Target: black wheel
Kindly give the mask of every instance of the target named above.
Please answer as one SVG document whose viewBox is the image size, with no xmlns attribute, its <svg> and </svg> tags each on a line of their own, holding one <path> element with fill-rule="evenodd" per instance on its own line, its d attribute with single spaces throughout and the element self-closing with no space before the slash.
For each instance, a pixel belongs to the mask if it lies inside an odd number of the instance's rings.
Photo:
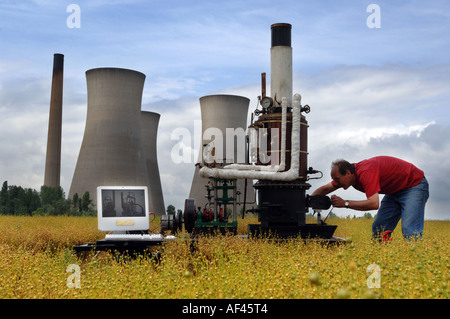
<svg viewBox="0 0 450 319">
<path fill-rule="evenodd" d="M 176 227 L 175 232 L 181 231 L 182 230 L 183 216 L 183 215 L 181 210 L 178 210 L 175 216 L 175 221 L 176 219 L 177 223 Z"/>
<path fill-rule="evenodd" d="M 329 209 L 331 206 L 331 200 L 328 196 L 324 195 L 318 195 L 312 196 L 308 195 L 306 198 L 307 206 L 312 208 L 315 209 Z"/>
<path fill-rule="evenodd" d="M 182 230 L 182 224 L 181 215 L 181 211 L 179 210 L 178 212 L 173 215 L 172 226 L 171 231 L 173 232 L 171 233 L 176 233 Z"/>
<path fill-rule="evenodd" d="M 195 200 L 193 199 L 186 199 L 185 201 L 184 214 L 184 218 L 185 230 L 190 233 L 192 233 L 195 225 Z"/>
</svg>

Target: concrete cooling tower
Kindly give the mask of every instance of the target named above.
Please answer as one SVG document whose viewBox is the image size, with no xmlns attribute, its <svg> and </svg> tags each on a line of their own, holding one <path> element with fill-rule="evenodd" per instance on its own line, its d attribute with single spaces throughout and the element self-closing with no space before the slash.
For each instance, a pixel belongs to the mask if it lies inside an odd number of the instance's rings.
<svg viewBox="0 0 450 319">
<path fill-rule="evenodd" d="M 48 132 L 47 149 L 44 181 L 44 185 L 54 187 L 60 186 L 61 154 L 62 122 L 63 85 L 63 73 L 64 55 L 60 54 L 54 54 L 52 81 L 50 107 Z"/>
<path fill-rule="evenodd" d="M 232 130 L 241 129 L 245 132 L 247 128 L 247 117 L 249 104 L 250 100 L 245 97 L 233 95 L 211 95 L 201 97 L 200 101 L 202 125 L 202 137 L 201 146 L 211 141 L 203 139 L 205 131 L 212 128 L 217 128 L 222 132 L 223 142 L 223 156 L 224 162 L 232 159 L 232 163 L 244 163 L 246 158 L 241 156 L 244 150 L 238 150 L 238 145 L 242 145 L 246 144 L 235 140 L 233 151 L 226 149 L 227 142 L 226 135 L 227 128 Z M 205 185 L 210 179 L 199 176 L 199 168 L 196 166 L 190 192 L 189 197 L 195 199 L 195 206 L 203 208 L 208 202 L 205 189 Z M 246 202 L 250 205 L 255 202 L 255 196 L 252 184 L 250 180 L 247 184 Z M 237 190 L 241 193 L 239 202 L 243 202 L 244 198 L 245 180 L 237 180 Z M 201 158 L 203 147 L 201 147 L 198 162 L 201 162 Z"/>
<path fill-rule="evenodd" d="M 141 128 L 143 143 L 143 148 L 146 165 L 148 173 L 149 185 L 151 192 L 149 195 L 149 206 L 150 212 L 153 212 L 158 215 L 161 215 L 165 213 L 165 208 L 158 165 L 157 156 L 157 133 L 160 116 L 160 114 L 147 111 L 141 111 Z"/>
<path fill-rule="evenodd" d="M 147 186 L 149 191 L 149 202 L 152 197 L 152 188 L 146 163 L 147 159 L 156 158 L 144 149 L 152 148 L 150 141 L 150 147 L 144 142 L 141 121 L 141 104 L 145 75 L 136 71 L 117 68 L 98 68 L 86 71 L 88 102 L 86 123 L 84 135 L 69 194 L 70 199 L 76 192 L 80 196 L 88 190 L 95 205 L 96 203 L 96 190 L 98 186 Z M 152 171 L 150 176 L 160 175 Z"/>
</svg>

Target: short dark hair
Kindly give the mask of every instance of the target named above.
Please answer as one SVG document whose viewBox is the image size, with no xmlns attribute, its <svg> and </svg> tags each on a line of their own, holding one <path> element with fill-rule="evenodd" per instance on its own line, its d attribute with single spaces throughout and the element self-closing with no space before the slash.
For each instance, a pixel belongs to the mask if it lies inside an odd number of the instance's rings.
<svg viewBox="0 0 450 319">
<path fill-rule="evenodd" d="M 353 175 L 355 172 L 355 166 L 349 162 L 345 160 L 341 159 L 338 159 L 332 162 L 332 168 L 335 166 L 337 166 L 340 174 L 343 175 L 345 175 L 348 169 Z"/>
</svg>

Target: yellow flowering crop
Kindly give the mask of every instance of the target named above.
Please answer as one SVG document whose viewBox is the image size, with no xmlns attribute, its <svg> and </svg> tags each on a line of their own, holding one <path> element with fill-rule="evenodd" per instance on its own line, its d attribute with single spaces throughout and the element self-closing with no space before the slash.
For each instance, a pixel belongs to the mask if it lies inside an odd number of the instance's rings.
<svg viewBox="0 0 450 319">
<path fill-rule="evenodd" d="M 403 240 L 399 229 L 394 232 L 392 242 L 388 244 L 371 243 L 371 219 L 331 219 L 328 223 L 338 225 L 335 235 L 347 239 L 347 244 L 329 247 L 316 242 L 305 242 L 298 240 L 279 242 L 267 239 L 249 239 L 236 236 L 203 236 L 194 247 L 181 239 L 162 245 L 160 258 L 151 255 L 132 258 L 103 252 L 96 255 L 78 256 L 73 254 L 73 246 L 104 238 L 104 233 L 98 232 L 96 217 L 22 217 L 0 216 L 0 298 L 235 298 L 281 299 L 316 298 L 422 298 L 447 299 L 450 261 L 449 221 L 425 221 L 424 240 L 409 242 Z M 246 224 L 257 222 L 253 216 L 243 220 L 239 219 L 239 234 L 246 234 Z M 153 231 L 159 232 L 158 220 L 151 226 Z"/>
</svg>

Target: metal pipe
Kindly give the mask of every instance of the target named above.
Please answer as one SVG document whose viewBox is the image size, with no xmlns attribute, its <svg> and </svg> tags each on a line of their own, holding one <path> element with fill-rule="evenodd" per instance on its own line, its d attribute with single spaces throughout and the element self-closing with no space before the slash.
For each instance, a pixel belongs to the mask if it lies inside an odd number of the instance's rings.
<svg viewBox="0 0 450 319">
<path fill-rule="evenodd" d="M 288 181 L 292 181 L 298 178 L 299 174 L 300 137 L 300 121 L 301 117 L 300 113 L 301 107 L 301 97 L 299 94 L 295 94 L 293 100 L 292 106 L 293 106 L 291 142 L 291 165 L 289 170 L 284 172 L 274 171 L 251 170 L 245 169 L 246 170 L 234 169 L 220 169 L 216 168 L 202 167 L 199 172 L 202 177 L 228 178 L 226 179 L 235 178 L 243 178 L 267 180 Z"/>
<path fill-rule="evenodd" d="M 261 75 L 261 79 L 262 91 L 262 97 L 263 99 L 266 95 L 266 74 L 264 71 Z"/>
<path fill-rule="evenodd" d="M 268 171 L 272 171 L 274 172 L 279 171 L 283 171 L 285 168 L 286 141 L 286 131 L 287 127 L 286 123 L 287 119 L 287 99 L 283 97 L 281 107 L 282 105 L 282 115 L 281 138 L 281 153 L 280 164 L 271 166 L 264 165 L 248 164 L 233 164 L 225 166 L 224 169 L 252 170 Z"/>
<path fill-rule="evenodd" d="M 233 222 L 237 222 L 237 211 L 236 190 L 236 180 L 234 180 L 232 181 L 233 189 L 233 193 L 232 195 L 234 199 L 232 205 L 233 203 Z"/>
</svg>

